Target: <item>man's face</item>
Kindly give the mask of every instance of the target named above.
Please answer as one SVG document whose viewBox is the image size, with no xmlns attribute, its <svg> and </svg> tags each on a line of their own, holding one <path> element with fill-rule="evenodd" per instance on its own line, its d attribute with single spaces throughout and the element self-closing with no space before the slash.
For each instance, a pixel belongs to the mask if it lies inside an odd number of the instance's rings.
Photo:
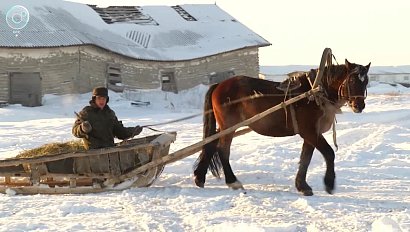
<svg viewBox="0 0 410 232">
<path fill-rule="evenodd" d="M 101 109 L 103 109 L 105 107 L 107 99 L 104 97 L 100 96 L 96 96 L 95 101 L 96 105 Z"/>
</svg>

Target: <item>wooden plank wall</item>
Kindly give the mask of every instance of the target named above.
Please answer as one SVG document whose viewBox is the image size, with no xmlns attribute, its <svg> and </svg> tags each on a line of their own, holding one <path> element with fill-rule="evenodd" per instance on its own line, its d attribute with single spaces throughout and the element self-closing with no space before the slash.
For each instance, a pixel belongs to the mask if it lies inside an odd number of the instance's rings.
<svg viewBox="0 0 410 232">
<path fill-rule="evenodd" d="M 236 75 L 246 75 L 258 78 L 259 69 L 258 48 L 247 48 L 207 57 L 187 61 L 167 62 L 138 60 L 122 56 L 91 45 L 78 47 L 23 49 L 0 49 L 0 100 L 7 101 L 9 95 L 8 91 L 9 85 L 8 72 L 41 72 L 43 94 L 89 93 L 95 86 L 106 86 L 107 70 L 107 63 L 115 63 L 120 65 L 121 69 L 122 82 L 127 90 L 140 89 L 161 89 L 160 76 L 161 72 L 174 72 L 178 90 L 189 89 L 207 81 L 209 74 L 213 72 L 222 72 L 233 70 Z"/>
<path fill-rule="evenodd" d="M 40 72 L 42 79 L 42 88 L 43 94 L 64 94 L 73 92 L 73 81 L 78 74 L 78 56 L 75 52 L 75 48 L 44 48 L 42 49 L 0 49 L 0 89 L 9 89 L 8 73 L 13 72 Z"/>
<path fill-rule="evenodd" d="M 106 86 L 107 74 L 107 63 L 112 61 L 110 54 L 101 49 L 97 49 L 90 46 L 81 47 L 80 54 L 80 72 L 77 81 L 75 85 L 78 91 L 82 93 L 89 92 L 95 87 L 102 86 Z"/>
<path fill-rule="evenodd" d="M 2 71 L 0 71 L 0 101 L 8 102 L 9 98 L 9 78 L 7 73 Z"/>
<path fill-rule="evenodd" d="M 259 71 L 259 65 L 258 48 L 248 48 L 239 50 L 198 59 L 188 61 L 168 62 L 156 62 L 128 60 L 126 59 L 122 61 L 122 72 L 123 82 L 128 90 L 137 89 L 154 89 L 161 88 L 160 76 L 161 72 L 174 72 L 177 83 L 178 90 L 188 89 L 196 86 L 206 81 L 210 73 L 215 72 L 222 72 L 232 70 L 234 71 L 236 75 L 245 75 L 253 77 L 258 77 Z"/>
</svg>

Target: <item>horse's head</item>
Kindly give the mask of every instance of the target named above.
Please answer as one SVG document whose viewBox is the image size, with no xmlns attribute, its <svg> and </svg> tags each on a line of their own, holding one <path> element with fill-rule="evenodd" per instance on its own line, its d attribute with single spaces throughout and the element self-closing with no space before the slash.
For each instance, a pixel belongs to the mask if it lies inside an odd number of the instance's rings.
<svg viewBox="0 0 410 232">
<path fill-rule="evenodd" d="M 371 63 L 366 66 L 358 65 L 360 64 L 350 63 L 346 58 L 345 62 L 345 66 L 347 71 L 347 75 L 344 80 L 339 87 L 338 94 L 340 98 L 346 100 L 348 104 L 352 109 L 356 113 L 361 113 L 365 107 L 365 99 L 367 95 L 368 73 Z"/>
</svg>

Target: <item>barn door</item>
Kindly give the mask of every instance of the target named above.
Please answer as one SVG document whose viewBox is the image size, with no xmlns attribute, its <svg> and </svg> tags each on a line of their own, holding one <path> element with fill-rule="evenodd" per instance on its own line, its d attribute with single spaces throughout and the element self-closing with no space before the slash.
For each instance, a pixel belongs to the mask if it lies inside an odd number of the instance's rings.
<svg viewBox="0 0 410 232">
<path fill-rule="evenodd" d="M 41 78 L 40 73 L 21 73 L 15 72 L 17 73 L 10 73 L 10 104 L 21 104 L 24 106 L 28 106 L 32 107 L 41 105 L 42 99 Z"/>
</svg>

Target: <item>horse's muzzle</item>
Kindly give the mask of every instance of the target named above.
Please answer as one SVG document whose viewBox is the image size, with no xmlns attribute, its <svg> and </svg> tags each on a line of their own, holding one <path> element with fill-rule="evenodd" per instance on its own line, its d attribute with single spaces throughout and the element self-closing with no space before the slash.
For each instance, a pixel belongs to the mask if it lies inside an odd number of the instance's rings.
<svg viewBox="0 0 410 232">
<path fill-rule="evenodd" d="M 365 106 L 364 98 L 356 98 L 352 100 L 350 100 L 349 99 L 348 104 L 352 109 L 354 113 L 360 113 L 364 110 Z"/>
</svg>

